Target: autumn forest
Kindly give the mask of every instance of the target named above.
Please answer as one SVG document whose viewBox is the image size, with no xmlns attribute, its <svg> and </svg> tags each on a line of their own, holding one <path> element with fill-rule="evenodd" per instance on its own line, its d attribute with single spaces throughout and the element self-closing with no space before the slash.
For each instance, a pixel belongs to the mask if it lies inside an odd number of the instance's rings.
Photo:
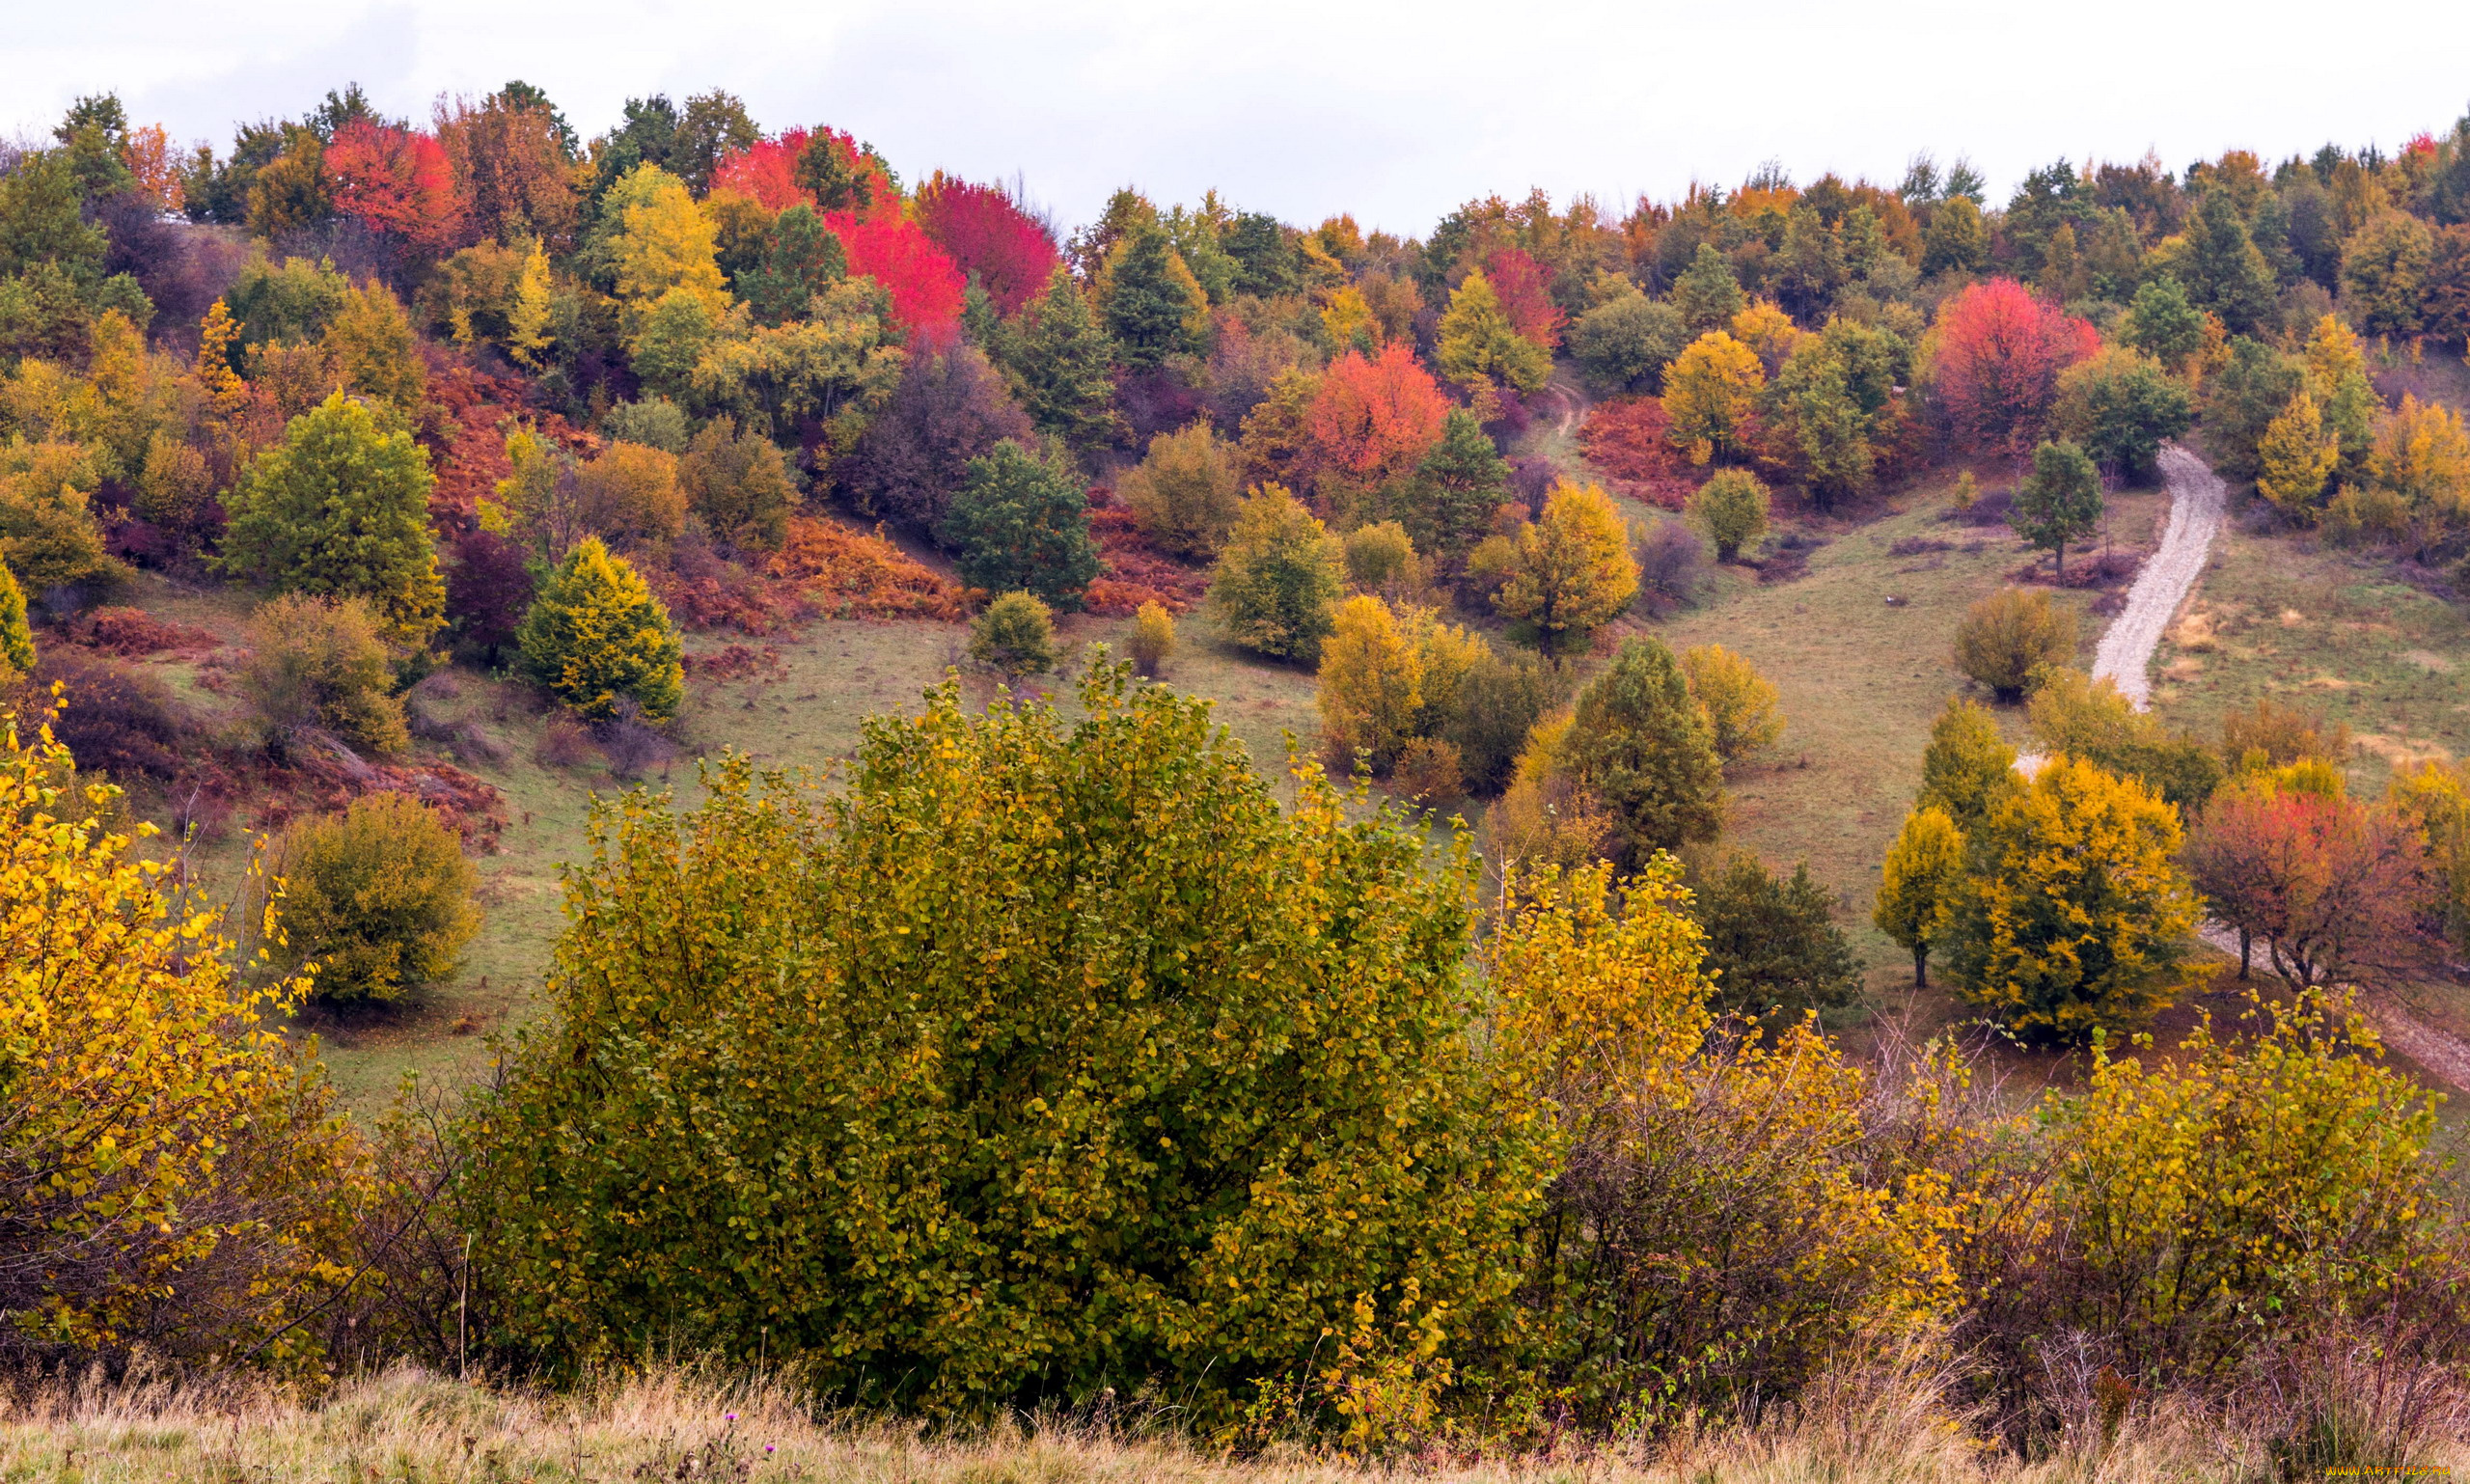
<svg viewBox="0 0 2470 1484">
<path fill-rule="evenodd" d="M 2470 117 L 2389 148 L 2048 163 L 2008 188 L 1925 151 L 1883 181 L 1769 166 L 1668 199 L 1484 195 L 1410 235 L 1121 188 L 1084 224 L 823 123 L 759 122 L 727 91 L 636 97 L 595 136 L 523 81 L 391 118 L 356 86 L 186 147 L 103 92 L 0 150 L 0 1466 L 7 1479 L 2284 1479 L 2470 1464 Z"/>
</svg>

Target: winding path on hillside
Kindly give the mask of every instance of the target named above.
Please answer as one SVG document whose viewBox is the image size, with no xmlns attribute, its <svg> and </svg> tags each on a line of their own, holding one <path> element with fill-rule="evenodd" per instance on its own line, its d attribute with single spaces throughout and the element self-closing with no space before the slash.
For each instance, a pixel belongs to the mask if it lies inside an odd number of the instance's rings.
<svg viewBox="0 0 2470 1484">
<path fill-rule="evenodd" d="M 2125 607 L 2100 639 L 2092 674 L 2111 679 L 2139 711 L 2150 709 L 2151 663 L 2166 629 L 2205 567 L 2227 508 L 2227 485 L 2200 456 L 2178 443 L 2169 443 L 2160 451 L 2159 465 L 2173 501 L 2161 543 L 2143 565 L 2127 597 Z"/>
<path fill-rule="evenodd" d="M 2105 632 L 2097 648 L 2094 676 L 2109 678 L 2139 710 L 2150 710 L 2152 663 L 2162 637 L 2205 567 L 2227 510 L 2227 485 L 2197 453 L 2174 442 L 2163 448 L 2158 461 L 2173 502 L 2161 543 L 2140 570 L 2124 608 Z M 2368 997 L 2362 1005 L 2387 1045 L 2418 1063 L 2431 1077 L 2470 1092 L 2470 1043 L 2420 1022 L 2389 996 Z M 2234 957 L 2239 951 L 2236 933 L 2209 921 L 2199 932 L 2207 943 Z M 2030 774 L 2043 759 L 2030 753 L 2018 757 L 2017 766 Z"/>
</svg>

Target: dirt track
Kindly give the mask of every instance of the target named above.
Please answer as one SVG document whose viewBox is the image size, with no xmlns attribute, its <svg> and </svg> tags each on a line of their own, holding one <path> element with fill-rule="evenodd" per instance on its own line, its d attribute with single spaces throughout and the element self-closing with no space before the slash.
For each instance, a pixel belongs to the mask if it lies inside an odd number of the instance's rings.
<svg viewBox="0 0 2470 1484">
<path fill-rule="evenodd" d="M 2205 566 L 2227 507 L 2226 484 L 2197 454 L 2175 443 L 2164 446 L 2158 461 L 2173 501 L 2161 544 L 2144 563 L 2121 612 L 2104 634 L 2097 650 L 2093 675 L 2110 678 L 2139 710 L 2150 709 L 2150 665 L 2162 636 Z"/>
</svg>

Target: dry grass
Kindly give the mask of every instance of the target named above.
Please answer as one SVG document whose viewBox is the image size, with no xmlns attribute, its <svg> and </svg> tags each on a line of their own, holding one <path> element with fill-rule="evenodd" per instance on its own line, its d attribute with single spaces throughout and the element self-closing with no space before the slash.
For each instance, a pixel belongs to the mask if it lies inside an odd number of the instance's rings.
<svg viewBox="0 0 2470 1484">
<path fill-rule="evenodd" d="M 1224 1484 L 1360 1484 L 1408 1477 L 1452 1484 L 2053 1484 L 2157 1479 L 2241 1480 L 2274 1476 L 2269 1446 L 2248 1414 L 2140 1402 L 2104 1426 L 2091 1415 L 2046 1456 L 2028 1464 L 1981 1441 L 1943 1402 L 1932 1373 L 1904 1366 L 1823 1384 L 1791 1417 L 1758 1431 L 1677 1428 L 1646 1445 L 1561 1446 L 1512 1456 L 1465 1456 L 1442 1449 L 1374 1463 L 1287 1446 L 1242 1458 L 1194 1446 L 1159 1428 L 1049 1415 L 962 1439 L 891 1421 L 816 1416 L 786 1387 L 665 1366 L 555 1394 L 477 1387 L 405 1368 L 341 1386 L 312 1405 L 257 1384 L 98 1384 L 39 1388 L 0 1400 L 0 1479 L 36 1484 L 305 1484 L 309 1481 L 519 1481 L 565 1484 L 651 1478 L 843 1481 L 862 1484 L 1107 1484 L 1191 1479 Z M 2470 1447 L 2433 1433 L 2408 1453 L 2415 1464 L 2470 1468 Z"/>
</svg>

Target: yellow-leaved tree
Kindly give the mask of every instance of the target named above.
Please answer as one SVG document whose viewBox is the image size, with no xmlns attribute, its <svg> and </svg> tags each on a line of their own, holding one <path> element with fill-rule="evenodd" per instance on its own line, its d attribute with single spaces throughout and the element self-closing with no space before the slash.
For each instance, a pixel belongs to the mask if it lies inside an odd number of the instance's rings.
<svg viewBox="0 0 2470 1484">
<path fill-rule="evenodd" d="M 2301 390 L 2268 425 L 2259 446 L 2258 490 L 2287 514 L 2309 525 L 2315 522 L 2322 494 L 2341 455 L 2338 441 L 2325 430 L 2321 410 L 2306 392 Z"/>
<path fill-rule="evenodd" d="M 1496 1072 L 1510 1102 L 1543 1107 L 1567 1152 L 1536 1229 L 1533 1318 L 1552 1340 L 1542 1359 L 1551 1386 L 1586 1427 L 1633 1416 L 1643 1388 L 1673 1403 L 1713 1408 L 1794 1393 L 1843 1342 L 1926 1332 L 1956 1301 L 1955 1272 L 1944 1235 L 1958 1215 L 1946 1177 L 1919 1166 L 1876 1125 L 1868 1080 L 1806 1021 L 1768 1040 L 1714 1037 L 1703 931 L 1689 919 L 1678 863 L 1664 854 L 1618 886 L 1606 866 L 1510 878 L 1481 961 L 1493 1006 Z"/>
<path fill-rule="evenodd" d="M 1528 396 L 1540 390 L 1551 374 L 1550 350 L 1517 333 L 1487 275 L 1479 270 L 1470 272 L 1454 292 L 1439 325 L 1438 364 L 1445 377 L 1469 388 L 1494 381 L 1506 384 Z"/>
<path fill-rule="evenodd" d="M 517 635 L 527 669 L 553 696 L 580 717 L 598 721 L 621 715 L 629 703 L 645 721 L 663 721 L 673 715 L 683 696 L 682 642 L 666 607 L 626 559 L 613 556 L 595 536 L 579 542 L 542 587 Z"/>
<path fill-rule="evenodd" d="M 168 892 L 173 866 L 138 858 L 134 847 L 151 829 L 115 833 L 116 789 L 85 783 L 41 717 L 0 718 L 0 1356 L 35 1360 L 128 1354 L 136 1346 L 177 1356 L 255 1354 L 283 1363 L 315 1364 L 318 1335 L 303 1322 L 345 1281 L 355 1220 L 368 1192 L 362 1150 L 333 1111 L 333 1095 L 313 1051 L 275 1029 L 306 987 L 299 978 L 252 979 L 211 917 Z M 24 742 L 20 723 L 41 728 Z"/>
<path fill-rule="evenodd" d="M 1691 695 L 1708 721 L 1716 754 L 1728 765 L 1774 743 L 1784 728 L 1777 690 L 1742 656 L 1716 644 L 1687 648 L 1679 657 Z"/>
<path fill-rule="evenodd" d="M 2198 920 L 2198 897 L 2176 858 L 2182 838 L 2178 812 L 2150 788 L 2072 757 L 2060 756 L 2042 768 L 2028 787 L 1989 814 L 1969 854 L 1970 871 L 1945 942 L 1949 966 L 1964 997 L 2020 1036 L 2039 1042 L 2081 1043 L 2100 1031 L 2133 1030 L 2169 1003 L 2182 978 L 2183 943 Z"/>
<path fill-rule="evenodd" d="M 1541 519 L 1519 529 L 1511 554 L 1509 577 L 1493 599 L 1497 613 L 1531 633 L 1546 651 L 1581 647 L 1590 634 L 1624 612 L 1638 592 L 1638 567 L 1629 549 L 1626 527 L 1602 486 L 1562 481 L 1550 493 Z"/>
<path fill-rule="evenodd" d="M 1703 335 L 1681 352 L 1666 369 L 1661 402 L 1669 423 L 1668 437 L 1698 465 L 1736 453 L 1767 376 L 1756 350 L 1718 329 Z"/>
<path fill-rule="evenodd" d="M 1351 767 L 1359 757 L 1374 774 L 1386 775 L 1412 735 L 1423 702 L 1421 656 L 1401 631 L 1387 603 L 1367 593 L 1350 598 L 1336 609 L 1333 631 L 1322 645 L 1317 697 L 1325 747 L 1334 767 Z"/>
<path fill-rule="evenodd" d="M 674 289 L 684 289 L 701 303 L 717 321 L 732 305 L 726 280 L 718 264 L 716 229 L 682 180 L 647 162 L 614 183 L 602 206 L 602 221 L 616 223 L 596 246 L 622 304 L 635 316 Z"/>
<path fill-rule="evenodd" d="M 1963 879 L 1963 836 L 1944 810 L 1926 804 L 1910 812 L 1884 861 L 1880 890 L 1873 912 L 1874 924 L 1913 954 L 1915 988 L 1926 987 L 1927 959 L 1948 927 Z"/>
</svg>

